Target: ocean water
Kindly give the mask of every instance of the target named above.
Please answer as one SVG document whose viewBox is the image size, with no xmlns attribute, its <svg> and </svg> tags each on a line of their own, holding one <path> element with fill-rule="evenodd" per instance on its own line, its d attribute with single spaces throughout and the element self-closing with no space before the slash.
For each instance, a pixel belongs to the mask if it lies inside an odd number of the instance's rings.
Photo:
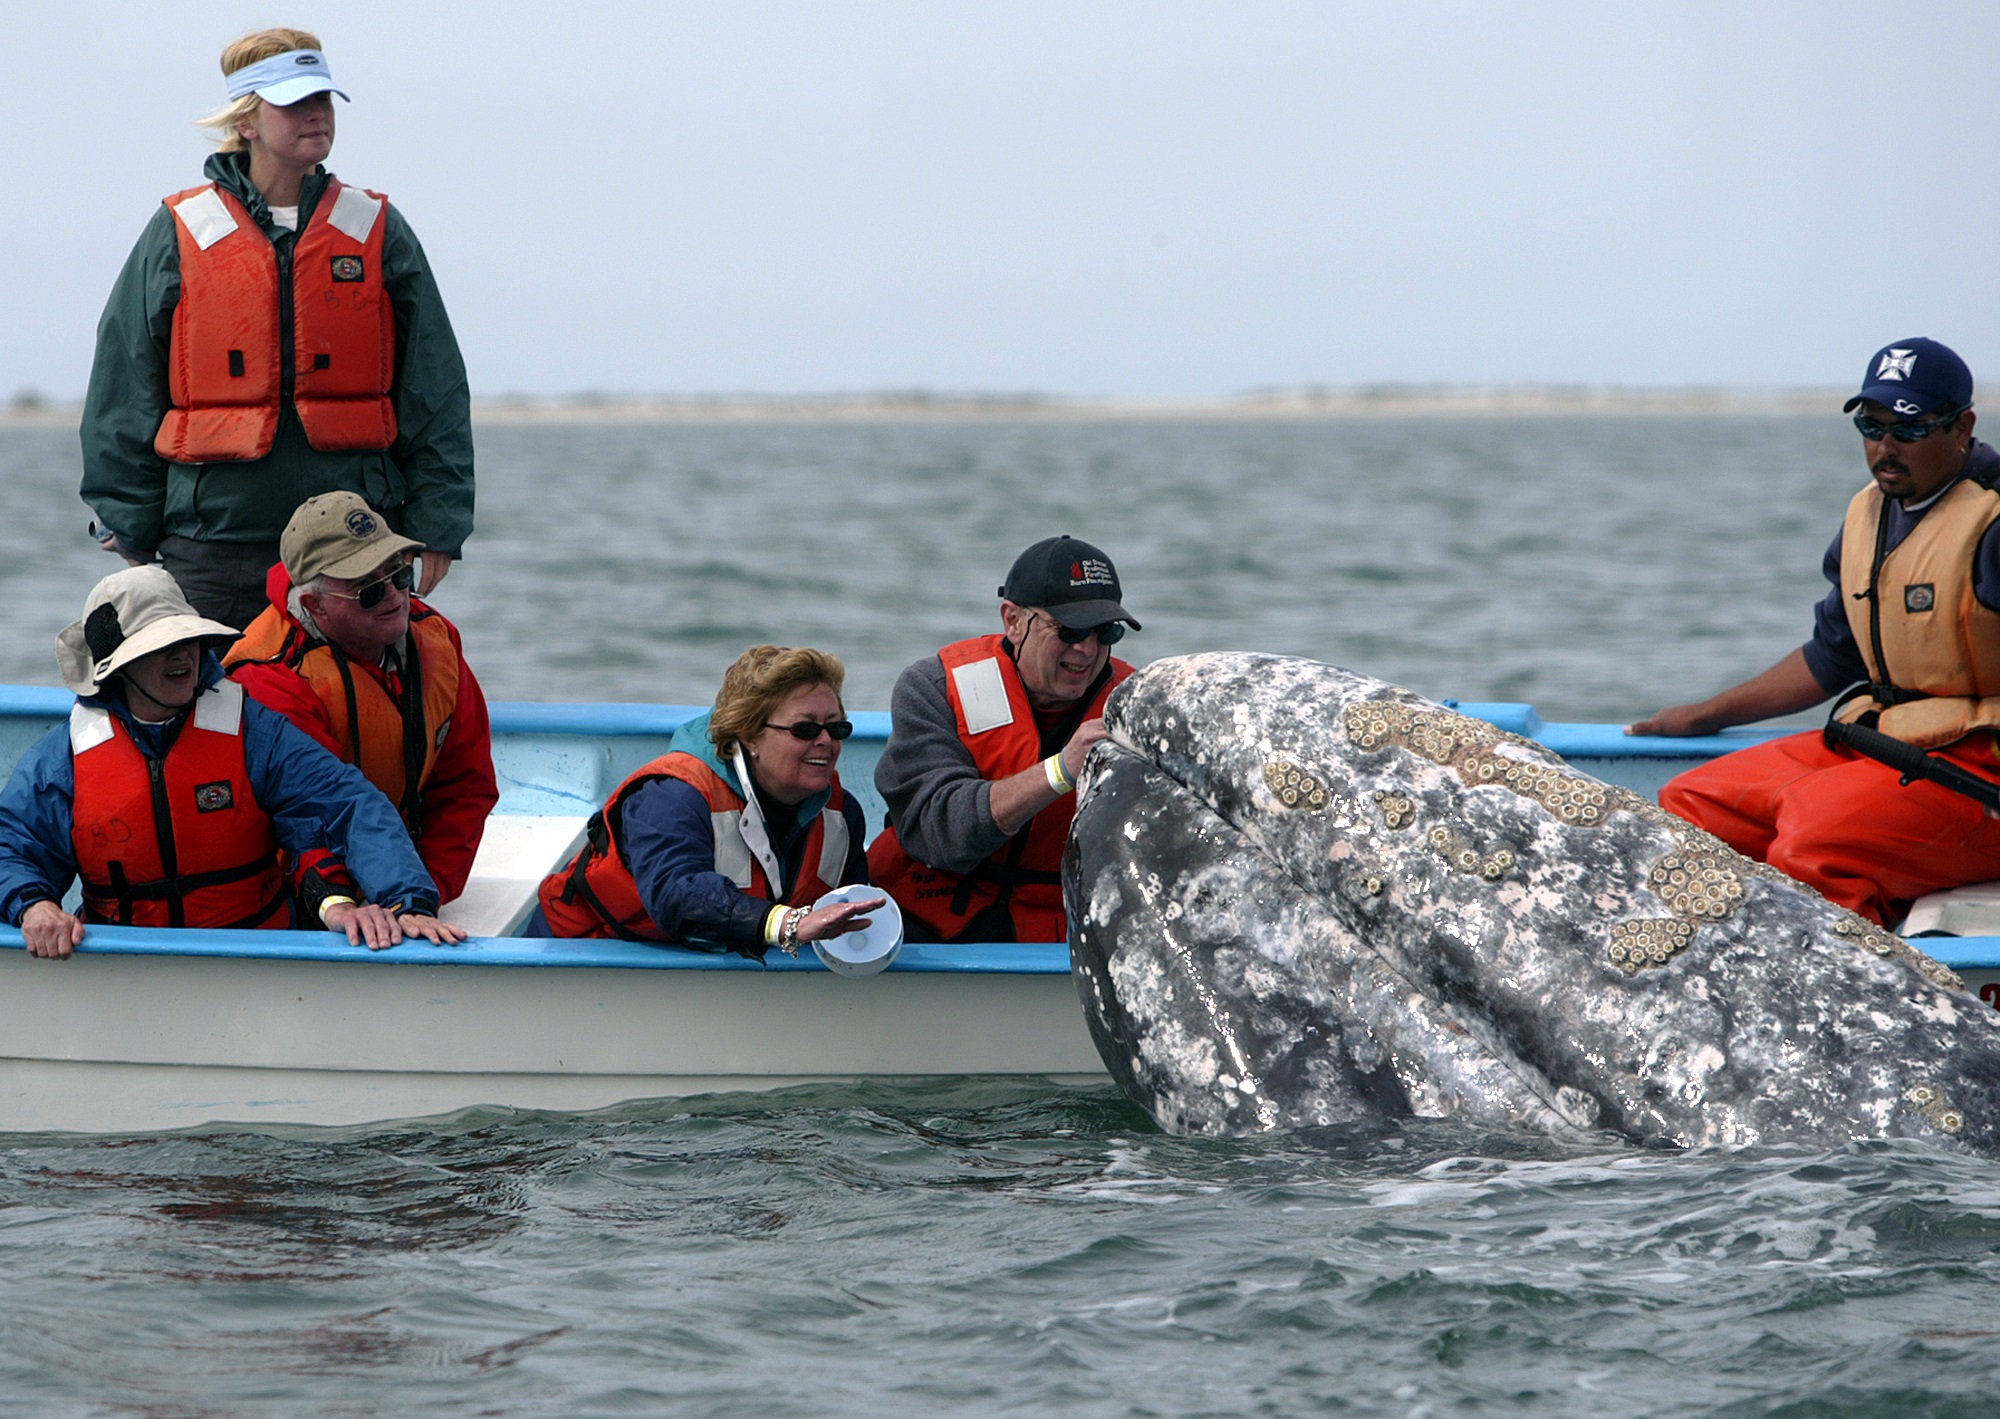
<svg viewBox="0 0 2000 1419">
<path fill-rule="evenodd" d="M 948 641 L 998 627 L 996 588 L 1020 548 L 1059 531 L 1094 541 L 1114 558 L 1142 631 L 1119 648 L 1135 662 L 1197 650 L 1250 649 L 1305 655 L 1362 669 L 1436 696 L 1534 701 L 1548 719 L 1626 719 L 1759 671 L 1804 639 L 1822 582 L 1819 559 L 1864 471 L 1852 427 L 1833 417 L 1772 417 L 682 425 L 550 424 L 481 428 L 478 532 L 434 601 L 463 628 L 472 664 L 494 699 L 710 701 L 723 668 L 757 641 L 818 645 L 847 662 L 851 706 L 884 707 L 899 668 Z M 0 427 L 0 486 L 9 490 L 9 517 L 0 524 L 0 682 L 54 683 L 50 644 L 110 562 L 85 536 L 73 432 Z"/>
<path fill-rule="evenodd" d="M 2000 1412 L 2000 1178 L 1988 1164 L 1913 1145 L 1681 1156 L 1418 1122 L 1380 1129 L 1209 1143 L 1164 1137 L 1116 1093 L 978 1079 L 954 1087 L 830 1089 L 637 1105 L 583 1118 L 489 1112 L 380 1128 L 118 1138 L 0 1137 L 0 1415 L 1294 1415 L 1976 1415 Z M 1548 718 L 1628 718 L 1762 669 L 1806 634 L 1822 550 L 1862 469 L 1838 417 L 1296 422 L 492 426 L 481 431 L 481 532 L 439 596 L 494 698 L 707 700 L 723 665 L 757 639 L 823 645 L 849 662 L 851 705 L 879 708 L 900 665 L 993 619 L 992 589 L 1020 545 L 1070 530 L 1110 550 L 1146 630 L 1126 643 L 1136 659 L 1205 648 L 1273 649 L 1337 660 L 1442 696 L 1533 700 Z M 52 683 L 48 644 L 108 562 L 83 539 L 71 433 L 1 427 L 0 679 Z"/>
</svg>

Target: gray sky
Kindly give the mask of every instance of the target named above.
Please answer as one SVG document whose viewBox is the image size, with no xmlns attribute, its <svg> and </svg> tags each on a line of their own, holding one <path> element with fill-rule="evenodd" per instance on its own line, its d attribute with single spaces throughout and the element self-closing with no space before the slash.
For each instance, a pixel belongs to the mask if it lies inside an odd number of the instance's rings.
<svg viewBox="0 0 2000 1419">
<path fill-rule="evenodd" d="M 11 219 L 0 225 L 0 390 L 81 396 L 97 313 L 153 202 L 197 180 L 207 141 L 189 120 L 221 103 L 220 46 L 246 29 L 283 22 L 319 31 L 343 89 L 333 170 L 391 195 L 430 251 L 479 394 L 947 389 L 1151 397 L 1211 396 L 1259 386 L 1382 382 L 1845 385 L 1884 341 L 1924 333 L 1954 344 L 1978 372 L 1999 369 L 1999 129 L 1991 102 L 2000 6 L 1970 3 L 1760 5 L 1127 3 L 554 3 L 550 0 L 10 4 L 0 24 L 0 118 Z"/>
</svg>

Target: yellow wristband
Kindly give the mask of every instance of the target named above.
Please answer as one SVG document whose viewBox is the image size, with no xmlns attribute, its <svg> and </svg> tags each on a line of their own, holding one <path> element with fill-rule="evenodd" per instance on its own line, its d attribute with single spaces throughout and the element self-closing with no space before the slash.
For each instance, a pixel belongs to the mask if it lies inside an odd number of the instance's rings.
<svg viewBox="0 0 2000 1419">
<path fill-rule="evenodd" d="M 327 914 L 331 908 L 340 905 L 358 906 L 358 902 L 353 897 L 342 895 L 328 895 L 321 900 L 318 910 L 320 919 L 323 925 L 327 925 Z"/>
<path fill-rule="evenodd" d="M 1059 796 L 1070 793 L 1076 787 L 1066 772 L 1061 753 L 1057 753 L 1042 762 L 1051 787 Z"/>
<path fill-rule="evenodd" d="M 763 930 L 764 941 L 767 946 L 778 944 L 784 917 L 789 908 L 781 905 L 771 909 L 767 916 Z"/>
</svg>

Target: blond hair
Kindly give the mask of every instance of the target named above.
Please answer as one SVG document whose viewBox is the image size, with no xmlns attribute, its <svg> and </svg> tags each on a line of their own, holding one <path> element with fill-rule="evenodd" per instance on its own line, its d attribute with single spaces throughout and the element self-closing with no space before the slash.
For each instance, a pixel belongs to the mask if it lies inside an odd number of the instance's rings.
<svg viewBox="0 0 2000 1419">
<path fill-rule="evenodd" d="M 262 30 L 245 35 L 226 46 L 221 55 L 221 68 L 225 78 L 239 70 L 277 55 L 304 49 L 320 50 L 322 46 L 317 36 L 304 30 L 280 27 Z M 243 151 L 248 146 L 237 129 L 241 123 L 253 121 L 263 102 L 259 96 L 253 93 L 233 100 L 223 108 L 196 121 L 198 126 L 213 130 L 218 137 L 220 152 Z"/>
<path fill-rule="evenodd" d="M 727 755 L 734 747 L 755 737 L 783 699 L 798 690 L 825 684 L 839 701 L 845 670 L 838 658 L 816 649 L 759 645 L 746 650 L 725 673 L 711 716 L 709 735 L 720 753 Z"/>
</svg>

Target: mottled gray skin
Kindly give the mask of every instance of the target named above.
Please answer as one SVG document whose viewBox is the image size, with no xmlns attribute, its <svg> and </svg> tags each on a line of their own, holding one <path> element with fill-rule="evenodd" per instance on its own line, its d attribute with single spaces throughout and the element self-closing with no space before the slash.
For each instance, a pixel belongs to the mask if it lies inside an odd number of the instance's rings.
<svg viewBox="0 0 2000 1419">
<path fill-rule="evenodd" d="M 1570 1131 L 1609 1127 L 1647 1144 L 1692 1147 L 1910 1136 L 2000 1154 L 2000 1016 L 1909 945 L 1628 792 L 1580 775 L 1543 748 L 1369 678 L 1308 660 L 1220 653 L 1160 661 L 1128 679 L 1107 706 L 1108 737 L 1084 775 L 1064 870 L 1075 978 L 1099 1051 L 1126 1092 L 1172 1133 L 1229 1135 L 1413 1114 Z"/>
</svg>

